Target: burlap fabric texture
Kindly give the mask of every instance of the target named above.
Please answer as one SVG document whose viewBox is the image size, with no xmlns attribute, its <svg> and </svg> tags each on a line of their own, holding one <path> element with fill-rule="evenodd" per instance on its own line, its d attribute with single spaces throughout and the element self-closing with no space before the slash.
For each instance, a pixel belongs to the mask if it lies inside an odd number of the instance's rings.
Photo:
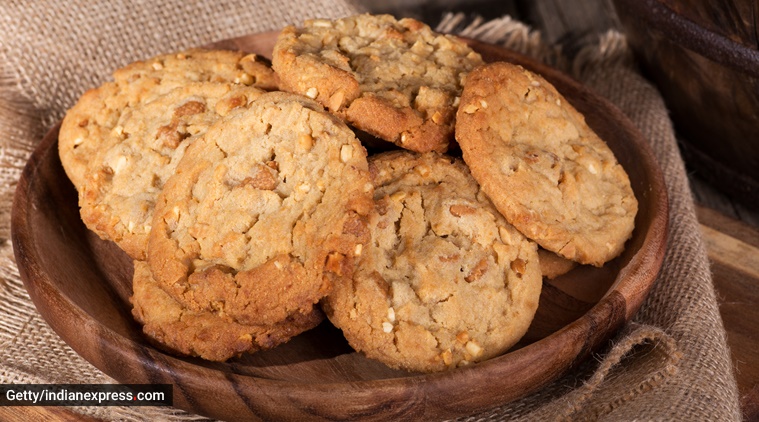
<svg viewBox="0 0 759 422">
<path fill-rule="evenodd" d="M 670 200 L 670 230 L 664 266 L 655 287 L 632 324 L 619 333 L 610 346 L 569 374 L 535 394 L 465 420 L 739 420 L 741 416 L 736 385 L 704 247 L 700 235 L 688 183 L 667 111 L 657 91 L 637 73 L 621 34 L 610 33 L 579 48 L 568 58 L 560 47 L 543 45 L 538 33 L 507 17 L 489 22 L 471 21 L 460 15 L 447 15 L 439 28 L 513 48 L 565 70 L 619 106 L 649 139 L 664 173 Z M 339 1 L 227 1 L 200 3 L 171 0 L 163 2 L 61 2 L 45 0 L 36 2 L 6 1 L 0 7 L 0 210 L 0 383 L 112 383 L 112 379 L 79 357 L 49 327 L 35 309 L 20 280 L 9 239 L 10 207 L 16 182 L 29 155 L 46 130 L 58 121 L 84 90 L 104 82 L 112 70 L 134 60 L 231 37 L 278 28 L 311 17 L 337 17 L 361 11 L 357 6 Z M 203 418 L 175 409 L 152 408 L 81 407 L 72 411 L 108 420 L 194 420 Z"/>
</svg>

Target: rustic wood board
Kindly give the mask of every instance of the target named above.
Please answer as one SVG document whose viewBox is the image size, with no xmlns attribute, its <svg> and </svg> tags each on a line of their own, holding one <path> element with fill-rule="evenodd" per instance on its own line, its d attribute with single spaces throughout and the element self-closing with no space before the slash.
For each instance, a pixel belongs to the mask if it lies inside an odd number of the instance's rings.
<svg viewBox="0 0 759 422">
<path fill-rule="evenodd" d="M 712 267 L 714 284 L 718 297 L 720 311 L 726 328 L 728 344 L 731 351 L 744 416 L 746 421 L 759 421 L 759 331 L 756 326 L 759 319 L 759 230 L 740 221 L 728 217 L 716 211 L 702 206 L 697 211 Z"/>
<path fill-rule="evenodd" d="M 60 422 L 95 422 L 100 420 L 98 419 L 89 417 L 76 412 L 69 408 L 63 407 L 33 406 L 9 406 L 5 407 L 0 407 L 0 420 L 7 421 L 37 421 Z"/>
</svg>

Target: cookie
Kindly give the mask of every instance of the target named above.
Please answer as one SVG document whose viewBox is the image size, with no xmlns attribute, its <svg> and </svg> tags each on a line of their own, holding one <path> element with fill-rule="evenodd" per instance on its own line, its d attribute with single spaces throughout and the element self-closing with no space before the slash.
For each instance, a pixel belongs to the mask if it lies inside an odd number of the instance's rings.
<svg viewBox="0 0 759 422">
<path fill-rule="evenodd" d="M 546 250 L 542 248 L 538 248 L 538 253 L 541 271 L 542 276 L 551 280 L 567 273 L 573 269 L 578 265 L 577 262 L 569 260 L 560 256 L 555 253 Z"/>
<path fill-rule="evenodd" d="M 339 278 L 352 276 L 354 256 L 370 238 L 364 218 L 372 208 L 373 189 L 368 171 L 366 152 L 350 129 L 339 119 L 325 111 L 318 103 L 299 95 L 275 92 L 261 95 L 245 109 L 236 110 L 220 120 L 191 145 L 158 196 L 148 245 L 148 263 L 157 282 L 183 306 L 194 312 L 211 311 L 223 314 L 242 324 L 274 324 L 297 312 L 307 314 Z"/>
<path fill-rule="evenodd" d="M 502 62 L 482 66 L 469 74 L 462 95 L 456 122 L 456 138 L 472 174 L 505 218 L 525 235 L 547 249 L 573 261 L 599 266 L 620 254 L 633 231 L 637 205 L 628 176 L 607 145 L 586 123 L 583 116 L 545 79 L 519 66 Z"/>
<path fill-rule="evenodd" d="M 255 55 L 229 51 L 194 49 L 172 54 L 161 55 L 145 61 L 138 61 L 115 71 L 113 81 L 87 91 L 67 113 L 62 122 L 59 134 L 59 153 L 64 170 L 76 188 L 80 189 L 85 180 L 88 164 L 111 136 L 120 137 L 121 127 L 119 123 L 122 115 L 135 105 L 148 102 L 175 89 L 193 82 L 229 82 L 244 85 L 251 85 L 264 89 L 276 89 L 276 74 Z"/>
<path fill-rule="evenodd" d="M 148 240 L 156 197 L 169 177 L 173 174 L 188 145 L 201 135 L 216 121 L 236 108 L 245 106 L 264 92 L 256 88 L 232 83 L 194 82 L 176 89 L 145 104 L 137 104 L 121 116 L 119 134 L 101 143 L 101 148 L 92 159 L 79 192 L 80 213 L 85 225 L 103 238 L 114 241 L 133 259 L 145 260 Z"/>
<path fill-rule="evenodd" d="M 323 301 L 323 309 L 334 325 L 341 329 L 353 348 L 392 367 L 425 372 L 439 371 L 481 361 L 501 354 L 517 342 L 528 329 L 538 305 L 542 282 L 536 244 L 526 239 L 502 217 L 480 189 L 461 160 L 434 153 L 418 154 L 406 151 L 394 151 L 369 157 L 375 188 L 375 209 L 369 219 L 372 241 L 364 246 L 353 278 L 340 281 Z"/>
<path fill-rule="evenodd" d="M 162 290 L 152 277 L 147 263 L 140 261 L 134 261 L 133 295 L 130 299 L 133 305 L 133 316 L 143 327 L 143 332 L 160 347 L 176 354 L 199 357 L 213 361 L 224 361 L 243 354 L 271 348 L 284 343 L 293 337 L 318 325 L 323 319 L 323 315 L 318 309 L 306 314 L 297 313 L 283 321 L 270 325 L 248 325 L 240 324 L 223 314 L 208 312 L 192 312 L 183 307 L 168 294 Z"/>
<path fill-rule="evenodd" d="M 482 62 L 482 58 L 462 41 L 452 36 L 435 33 L 426 24 L 410 18 L 398 20 L 389 15 L 373 15 L 363 14 L 332 21 L 320 19 L 307 20 L 302 28 L 286 27 L 280 34 L 274 47 L 272 65 L 279 77 L 282 89 L 303 94 L 315 99 L 357 128 L 407 149 L 420 152 L 436 151 L 445 152 L 452 138 L 456 105 L 466 73 Z"/>
</svg>

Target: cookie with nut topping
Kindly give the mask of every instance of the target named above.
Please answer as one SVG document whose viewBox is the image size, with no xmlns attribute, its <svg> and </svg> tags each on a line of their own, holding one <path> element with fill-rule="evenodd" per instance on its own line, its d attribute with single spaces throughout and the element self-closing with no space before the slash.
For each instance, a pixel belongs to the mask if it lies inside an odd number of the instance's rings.
<svg viewBox="0 0 759 422">
<path fill-rule="evenodd" d="M 256 55 L 230 51 L 217 50 L 192 49 L 183 52 L 161 55 L 142 61 L 137 61 L 115 71 L 113 75 L 114 80 L 85 92 L 64 117 L 59 134 L 59 153 L 63 168 L 78 191 L 84 182 L 89 164 L 112 136 L 120 137 L 122 117 L 134 106 L 151 101 L 189 83 L 202 82 L 229 83 L 256 87 L 267 90 L 277 88 L 277 78 L 270 66 Z"/>
<path fill-rule="evenodd" d="M 134 259 L 145 260 L 155 201 L 168 178 L 173 174 L 187 147 L 221 117 L 240 107 L 245 107 L 265 91 L 256 88 L 232 83 L 198 82 L 187 84 L 149 102 L 132 107 L 121 117 L 119 133 L 102 142 L 100 149 L 91 159 L 85 179 L 79 191 L 79 200 L 81 217 L 87 227 L 105 239 L 112 240 Z"/>
<path fill-rule="evenodd" d="M 247 325 L 275 324 L 297 313 L 307 315 L 340 278 L 352 276 L 356 252 L 370 240 L 365 219 L 372 207 L 373 187 L 369 176 L 366 152 L 353 133 L 341 120 L 327 112 L 315 101 L 295 94 L 274 92 L 261 95 L 246 108 L 234 111 L 217 122 L 188 147 L 173 176 L 169 178 L 157 200 L 148 247 L 148 261 L 152 274 L 160 287 L 191 312 L 215 312 L 229 316 L 235 322 Z"/>
<path fill-rule="evenodd" d="M 185 308 L 161 288 L 152 277 L 147 263 L 140 261 L 134 261 L 133 294 L 130 300 L 133 306 L 132 314 L 141 325 L 146 336 L 157 343 L 159 347 L 181 355 L 194 356 L 213 361 L 225 361 L 245 353 L 250 353 L 275 347 L 288 341 L 293 337 L 318 325 L 323 319 L 323 314 L 318 308 L 307 314 L 297 313 L 275 324 L 246 325 L 238 323 L 222 313 L 209 311 L 193 312 Z"/>
<path fill-rule="evenodd" d="M 462 41 L 452 36 L 437 33 L 421 22 L 410 18 L 397 20 L 389 15 L 370 15 L 364 14 L 333 20 L 315 19 L 306 21 L 302 27 L 287 26 L 278 37 L 273 54 L 273 67 L 279 77 L 282 89 L 303 94 L 315 99 L 357 128 L 407 149 L 419 152 L 446 151 L 452 139 L 456 107 L 466 74 L 483 61 L 481 57 Z"/>
<path fill-rule="evenodd" d="M 353 348 L 392 367 L 425 372 L 440 371 L 484 360 L 505 352 L 525 334 L 537 309 L 542 283 L 536 244 L 528 240 L 502 217 L 479 187 L 462 160 L 434 153 L 418 154 L 407 151 L 394 151 L 370 157 L 370 169 L 375 187 L 375 208 L 369 218 L 372 241 L 364 246 L 353 279 L 342 279 L 323 301 L 323 309 L 335 326 L 339 327 Z"/>
<path fill-rule="evenodd" d="M 557 278 L 569 272 L 578 266 L 578 263 L 560 256 L 553 252 L 548 251 L 539 247 L 538 252 L 542 276 L 550 280 Z"/>
<path fill-rule="evenodd" d="M 620 254 L 633 231 L 637 204 L 628 176 L 607 145 L 586 123 L 584 117 L 544 78 L 519 66 L 503 62 L 486 64 L 470 73 L 463 91 L 456 121 L 456 138 L 472 174 L 505 218 L 526 236 L 534 240 L 544 248 L 572 261 L 599 266 Z"/>
</svg>

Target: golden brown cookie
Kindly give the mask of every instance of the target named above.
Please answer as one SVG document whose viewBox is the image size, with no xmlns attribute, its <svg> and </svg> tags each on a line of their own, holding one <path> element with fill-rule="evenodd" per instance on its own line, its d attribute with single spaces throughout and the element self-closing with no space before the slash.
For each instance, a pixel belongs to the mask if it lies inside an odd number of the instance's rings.
<svg viewBox="0 0 759 422">
<path fill-rule="evenodd" d="M 76 188 L 80 190 L 87 172 L 88 164 L 109 141 L 110 137 L 120 137 L 123 128 L 120 124 L 122 116 L 129 113 L 129 109 L 139 104 L 148 102 L 177 88 L 193 82 L 222 82 L 256 86 L 262 89 L 276 89 L 276 75 L 257 56 L 230 51 L 193 49 L 181 52 L 157 56 L 148 60 L 136 62 L 115 71 L 113 81 L 87 91 L 67 113 L 62 123 L 59 135 L 59 153 L 64 169 Z"/>
<path fill-rule="evenodd" d="M 130 299 L 133 305 L 133 316 L 142 325 L 144 333 L 161 347 L 177 354 L 200 357 L 212 361 L 224 361 L 244 353 L 272 348 L 286 342 L 293 337 L 318 325 L 323 319 L 323 314 L 317 308 L 306 314 L 297 313 L 282 321 L 271 325 L 246 325 L 237 323 L 228 316 L 219 313 L 207 312 L 192 312 L 183 307 L 159 286 L 152 277 L 147 263 L 140 261 L 134 261 L 133 295 Z"/>
<path fill-rule="evenodd" d="M 307 313 L 330 289 L 335 280 L 352 274 L 354 256 L 368 240 L 365 217 L 372 208 L 372 188 L 367 165 L 366 152 L 347 126 L 312 100 L 295 94 L 275 92 L 261 95 L 245 109 L 236 110 L 217 122 L 188 148 L 175 173 L 167 182 L 158 198 L 149 240 L 148 259 L 152 273 L 163 289 L 190 311 L 219 311 L 241 324 L 274 324 L 296 312 Z"/>
<path fill-rule="evenodd" d="M 307 20 L 302 28 L 288 27 L 281 32 L 274 49 L 272 62 L 283 89 L 309 96 L 315 99 L 359 129 L 410 150 L 421 152 L 434 151 L 445 152 L 452 138 L 456 105 L 466 73 L 483 62 L 481 57 L 463 42 L 452 36 L 435 33 L 427 25 L 410 18 L 398 20 L 389 15 L 373 15 L 363 14 L 332 21 L 321 19 Z"/>
<path fill-rule="evenodd" d="M 536 244 L 526 239 L 502 217 L 480 189 L 462 161 L 435 153 L 421 155 L 406 151 L 395 151 L 369 157 L 374 182 L 376 206 L 368 221 L 373 240 L 364 246 L 354 277 L 337 283 L 334 289 L 323 301 L 323 309 L 334 325 L 340 328 L 351 345 L 357 350 L 392 367 L 424 372 L 439 371 L 487 359 L 503 353 L 520 339 L 528 329 L 538 305 L 542 284 Z"/>
<path fill-rule="evenodd" d="M 560 256 L 555 253 L 546 250 L 542 248 L 538 248 L 538 253 L 541 271 L 542 276 L 549 279 L 554 279 L 569 272 L 576 267 L 579 263 L 567 259 Z"/>
<path fill-rule="evenodd" d="M 155 201 L 167 179 L 173 174 L 188 145 L 201 135 L 216 121 L 236 108 L 245 106 L 264 92 L 256 88 L 232 83 L 194 82 L 176 89 L 145 104 L 138 104 L 120 119 L 121 130 L 119 136 L 101 144 L 101 148 L 90 163 L 79 193 L 80 212 L 85 225 L 103 238 L 114 241 L 133 259 L 146 260 L 147 241 L 151 226 Z"/>
<path fill-rule="evenodd" d="M 583 116 L 545 79 L 519 66 L 502 62 L 482 66 L 469 74 L 462 95 L 456 123 L 456 137 L 473 175 L 505 218 L 524 234 L 545 248 L 573 261 L 599 266 L 620 254 L 633 230 L 637 204 L 627 175 L 606 144 L 586 124 Z"/>
</svg>

